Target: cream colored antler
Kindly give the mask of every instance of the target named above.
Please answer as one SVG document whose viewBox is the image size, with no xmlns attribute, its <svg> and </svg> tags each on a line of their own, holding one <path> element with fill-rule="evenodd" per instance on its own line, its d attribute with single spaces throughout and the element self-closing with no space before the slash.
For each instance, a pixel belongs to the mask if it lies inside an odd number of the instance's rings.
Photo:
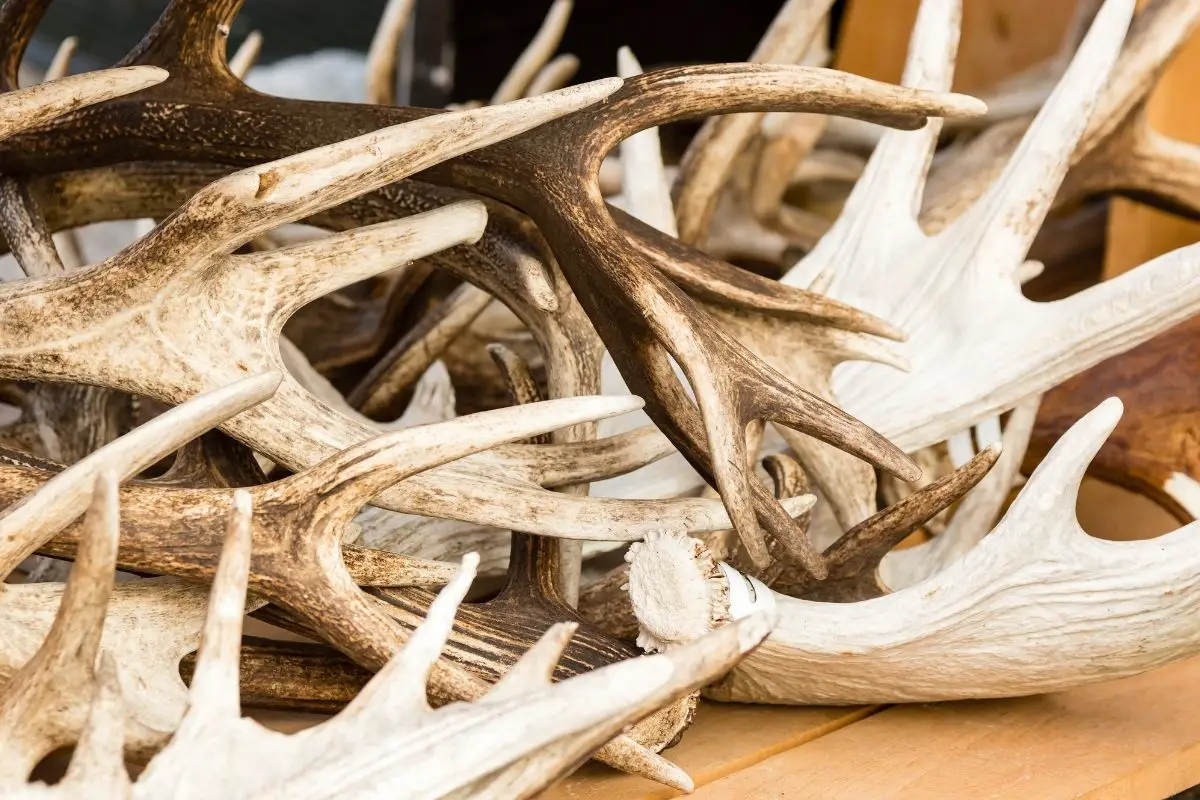
<svg viewBox="0 0 1200 800">
<path fill-rule="evenodd" d="M 92 504 L 78 560 L 67 593 L 60 583 L 3 585 L 0 594 L 0 677 L 8 679 L 5 705 L 60 709 L 62 713 L 46 711 L 45 726 L 27 737 L 19 728 L 9 728 L 8 738 L 22 738 L 21 746 L 9 745 L 3 756 L 17 772 L 5 768 L 4 775 L 25 775 L 42 756 L 73 739 L 82 725 L 87 697 L 74 696 L 89 677 L 99 644 L 99 628 L 108 609 L 104 646 L 127 665 L 123 676 L 132 707 L 125 737 L 134 752 L 143 753 L 162 744 L 182 713 L 184 688 L 178 672 L 178 659 L 195 647 L 203 615 L 204 594 L 195 587 L 172 579 L 143 580 L 111 588 L 112 566 L 116 558 L 116 480 L 132 476 L 202 432 L 270 397 L 280 382 L 279 374 L 266 374 L 210 392 L 169 411 L 106 446 L 51 479 L 0 517 L 0 572 L 5 575 Z M 42 640 L 52 628 L 59 603 L 78 608 L 72 628 L 52 633 L 40 651 Z M 48 686 L 42 676 L 48 671 L 62 674 Z M 14 725 L 22 715 L 4 717 Z"/>
<path fill-rule="evenodd" d="M 1092 539 L 1080 528 L 1075 513 L 1078 488 L 1088 464 L 1121 417 L 1121 402 L 1111 398 L 1074 426 L 1036 470 L 998 526 L 972 550 L 932 578 L 890 595 L 853 604 L 813 603 L 773 594 L 781 622 L 767 643 L 708 693 L 716 699 L 791 704 L 844 704 L 923 701 L 1028 695 L 1135 674 L 1200 651 L 1200 627 L 1195 622 L 1200 600 L 1200 557 L 1194 544 L 1200 525 L 1195 523 L 1153 540 L 1120 542 Z M 639 617 L 654 625 L 669 581 L 698 569 L 683 559 L 660 559 L 652 581 L 630 584 L 635 606 L 655 609 Z M 670 628 L 651 627 L 649 633 L 661 639 L 687 623 L 675 620 Z M 688 612 L 699 616 L 696 604 Z"/>
<path fill-rule="evenodd" d="M 239 494 L 214 583 L 186 713 L 171 743 L 153 759 L 131 790 L 134 798 L 210 796 L 215 791 L 222 797 L 287 797 L 380 796 L 402 792 L 406 797 L 434 798 L 460 793 L 500 798 L 531 796 L 548 785 L 625 726 L 667 701 L 719 676 L 767 635 L 772 621 L 760 614 L 670 655 L 635 659 L 557 684 L 550 684 L 550 671 L 573 630 L 571 625 L 554 626 L 488 695 L 475 702 L 431 710 L 425 700 L 425 683 L 446 642 L 457 608 L 471 584 L 476 559 L 472 556 L 430 609 L 426 621 L 409 642 L 338 717 L 291 736 L 275 733 L 240 715 L 238 673 L 242 620 L 250 560 L 249 497 Z M 119 699 L 109 676 L 113 662 L 104 662 L 88 729 L 67 781 L 46 791 L 54 797 L 94 796 L 101 788 L 125 797 L 129 787 L 113 739 L 119 740 Z M 0 722 L 11 724 L 27 721 L 11 711 Z M 80 772 L 111 783 L 85 785 Z M 28 796 L 42 796 L 40 787 L 23 787 Z"/>
<path fill-rule="evenodd" d="M 1193 314 L 1200 295 L 1200 253 L 1191 247 L 1172 253 L 1114 280 L 1054 303 L 1033 303 L 1021 295 L 1018 273 L 1111 69 L 1134 6 L 1130 0 L 1110 0 L 1102 7 L 1068 71 L 999 178 L 978 202 L 937 235 L 924 234 L 915 219 L 925 172 L 936 137 L 936 125 L 916 134 L 886 134 L 835 225 L 815 250 L 782 279 L 797 286 L 828 282 L 828 294 L 900 326 L 910 337 L 902 348 L 911 368 L 908 373 L 866 363 L 845 366 L 834 376 L 833 393 L 845 408 L 909 451 L 941 441 L 1118 352 L 1129 348 Z M 949 86 L 958 4 L 947 0 L 927 0 L 922 8 L 907 78 L 928 87 Z M 789 443 L 801 449 L 813 477 L 847 524 L 868 500 L 874 480 L 849 457 L 793 436 Z"/>
</svg>

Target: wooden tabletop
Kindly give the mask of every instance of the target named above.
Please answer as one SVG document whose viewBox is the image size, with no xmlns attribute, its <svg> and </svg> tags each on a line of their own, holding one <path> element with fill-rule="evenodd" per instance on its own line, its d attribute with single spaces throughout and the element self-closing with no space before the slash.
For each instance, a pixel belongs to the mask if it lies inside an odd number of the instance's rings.
<svg viewBox="0 0 1200 800">
<path fill-rule="evenodd" d="M 1200 783 L 1200 660 L 1200 656 L 1144 675 L 1056 694 L 1022 699 L 846 709 L 772 708 L 703 703 L 696 724 L 669 756 L 690 771 L 697 784 L 697 800 L 759 800 L 785 798 L 856 800 L 987 798 L 1022 800 L 1159 800 Z M 557 800 L 616 800 L 675 797 L 677 793 L 591 763 L 543 796 Z"/>
</svg>

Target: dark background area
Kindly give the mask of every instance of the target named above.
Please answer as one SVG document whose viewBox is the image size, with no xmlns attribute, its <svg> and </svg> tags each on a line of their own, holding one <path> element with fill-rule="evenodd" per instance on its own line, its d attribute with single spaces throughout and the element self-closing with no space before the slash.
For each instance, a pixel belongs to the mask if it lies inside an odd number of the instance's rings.
<svg viewBox="0 0 1200 800">
<path fill-rule="evenodd" d="M 741 0 L 737 3 L 687 0 L 577 0 L 560 52 L 575 53 L 583 62 L 577 81 L 614 75 L 616 48 L 629 44 L 646 68 L 687 63 L 746 60 L 783 0 Z M 551 0 L 418 0 L 418 60 L 435 61 L 441 57 L 439 30 L 448 29 L 454 41 L 454 88 L 451 98 L 442 97 L 429 86 L 417 88 L 413 100 L 417 104 L 439 105 L 449 100 L 486 99 L 539 27 Z M 247 0 L 230 33 L 234 47 L 252 30 L 261 30 L 265 37 L 261 64 L 327 47 L 366 51 L 384 6 L 383 0 Z M 166 4 L 166 0 L 54 0 L 28 56 L 32 62 L 44 68 L 61 39 L 74 34 L 81 39 L 74 71 L 98 68 L 116 62 L 150 28 Z"/>
</svg>

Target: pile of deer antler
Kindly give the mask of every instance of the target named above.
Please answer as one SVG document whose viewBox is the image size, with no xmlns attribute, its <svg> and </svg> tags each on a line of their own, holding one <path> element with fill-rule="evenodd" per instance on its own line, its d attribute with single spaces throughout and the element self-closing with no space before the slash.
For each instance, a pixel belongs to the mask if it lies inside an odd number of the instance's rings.
<svg viewBox="0 0 1200 800">
<path fill-rule="evenodd" d="M 1135 0 L 1082 1 L 1068 51 L 985 103 L 949 92 L 958 40 L 960 0 L 923 0 L 902 87 L 821 68 L 829 0 L 787 0 L 749 63 L 642 71 L 625 49 L 615 78 L 563 89 L 578 61 L 555 53 L 571 8 L 561 0 L 490 102 L 441 111 L 394 106 L 396 52 L 413 0 L 391 1 L 370 52 L 368 106 L 274 98 L 245 86 L 259 37 L 226 61 L 226 37 L 242 0 L 176 0 L 118 68 L 67 77 L 68 42 L 42 85 L 18 88 L 18 64 L 50 0 L 6 0 L 0 12 L 0 234 L 26 277 L 0 285 L 0 395 L 20 412 L 0 430 L 0 563 L 10 581 L 0 590 L 0 787 L 19 796 L 281 796 L 529 797 L 589 758 L 687 790 L 691 779 L 661 755 L 689 726 L 699 697 L 772 703 L 869 703 L 1023 695 L 1131 674 L 1200 651 L 1200 554 L 1193 525 L 1147 543 L 1092 540 L 1074 518 L 1082 473 L 1122 414 L 1108 399 L 1064 435 L 1005 512 L 1044 391 L 1200 312 L 1200 250 L 1187 247 L 1054 303 L 1027 300 L 1020 285 L 1042 269 L 1026 258 L 1043 222 L 1098 191 L 1125 191 L 1200 211 L 1200 154 L 1146 130 L 1140 113 L 1157 73 L 1200 21 L 1200 0 L 1153 0 L 1129 28 Z M 156 220 L 118 254 L 87 267 L 77 227 L 108 220 Z M 655 126 L 723 114 L 704 123 L 669 183 Z M 239 714 L 242 706 L 338 714 L 293 736 L 272 731 Z M 47 753 L 76 745 L 67 776 L 53 787 L 27 781 Z M 241 636 L 245 612 L 313 642 Z M 817 199 L 842 190 L 836 219 Z M 913 548 L 895 546 L 919 529 L 930 538 Z"/>
</svg>

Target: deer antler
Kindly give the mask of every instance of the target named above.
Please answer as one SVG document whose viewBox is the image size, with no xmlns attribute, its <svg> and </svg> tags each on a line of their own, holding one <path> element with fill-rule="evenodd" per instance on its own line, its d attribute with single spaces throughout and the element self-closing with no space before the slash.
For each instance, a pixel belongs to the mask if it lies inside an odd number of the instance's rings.
<svg viewBox="0 0 1200 800">
<path fill-rule="evenodd" d="M 1076 493 L 1088 463 L 1121 417 L 1121 402 L 1111 398 L 1075 425 L 1035 471 L 997 527 L 972 550 L 934 576 L 891 595 L 852 604 L 815 603 L 773 594 L 781 623 L 762 648 L 706 694 L 721 700 L 800 704 L 844 704 L 927 701 L 1014 696 L 1062 690 L 1088 683 L 1135 674 L 1200 651 L 1200 636 L 1192 622 L 1197 606 L 1196 577 L 1200 569 L 1193 541 L 1200 527 L 1196 523 L 1150 541 L 1101 541 L 1085 535 L 1075 517 Z M 647 558 L 646 582 L 631 581 L 631 594 L 641 622 L 659 639 L 696 621 L 700 606 L 668 610 L 654 598 L 666 596 L 663 581 L 686 579 L 696 567 L 681 559 L 666 560 L 661 549 Z M 677 620 L 658 625 L 673 613 L 689 613 L 691 623 Z"/>
<path fill-rule="evenodd" d="M 1064 78 L 996 182 L 979 201 L 938 234 L 925 234 L 916 222 L 916 207 L 936 132 L 885 135 L 837 223 L 816 249 L 782 280 L 800 286 L 832 272 L 827 292 L 905 328 L 910 337 L 903 347 L 912 368 L 908 374 L 868 364 L 853 364 L 834 377 L 833 393 L 847 409 L 910 450 L 938 442 L 1115 353 L 1127 349 L 1192 314 L 1200 293 L 1200 261 L 1189 247 L 1149 263 L 1124 276 L 1053 303 L 1034 303 L 1021 296 L 1016 276 L 1038 226 L 1049 209 L 1071 153 L 1104 86 L 1134 5 L 1128 0 L 1110 0 L 1103 6 Z M 853 460 L 824 448 L 817 459 L 810 456 L 820 445 L 792 440 L 806 457 L 813 479 L 840 512 L 841 521 L 871 501 L 873 482 Z M 915 49 L 909 73 L 934 86 L 949 84 L 951 27 L 942 24 L 943 33 Z M 926 2 L 921 20 L 947 19 L 954 3 Z"/>
<path fill-rule="evenodd" d="M 330 798 L 349 790 L 374 793 L 402 791 L 412 797 L 441 797 L 456 791 L 485 792 L 494 797 L 528 797 L 548 785 L 619 730 L 668 700 L 720 675 L 768 634 L 771 622 L 761 615 L 669 656 L 635 659 L 553 686 L 547 675 L 571 633 L 570 626 L 556 626 L 518 663 L 508 679 L 475 703 L 431 710 L 425 702 L 425 681 L 449 633 L 455 610 L 475 575 L 471 558 L 433 606 L 423 627 L 344 711 L 330 721 L 290 736 L 274 733 L 239 715 L 237 663 L 251 549 L 249 496 L 238 494 L 212 592 L 187 710 L 171 743 L 154 758 L 131 789 L 120 756 L 122 701 L 111 658 L 104 658 L 92 691 L 88 723 L 65 781 L 41 792 L 24 784 L 23 773 L 6 772 L 14 796 L 93 797 L 99 791 L 138 798 L 208 795 L 215 785 L 224 797 L 280 795 Z M 88 620 L 75 605 L 64 601 L 60 624 L 97 638 L 95 620 Z M 0 706 L 0 729 L 29 724 L 30 715 L 10 702 Z M 64 677 L 49 669 L 28 682 L 39 689 Z M 100 582 L 94 568 L 76 580 L 90 587 Z M 104 611 L 102 596 L 83 608 Z M 115 530 L 109 530 L 109 556 L 115 543 Z"/>
</svg>

